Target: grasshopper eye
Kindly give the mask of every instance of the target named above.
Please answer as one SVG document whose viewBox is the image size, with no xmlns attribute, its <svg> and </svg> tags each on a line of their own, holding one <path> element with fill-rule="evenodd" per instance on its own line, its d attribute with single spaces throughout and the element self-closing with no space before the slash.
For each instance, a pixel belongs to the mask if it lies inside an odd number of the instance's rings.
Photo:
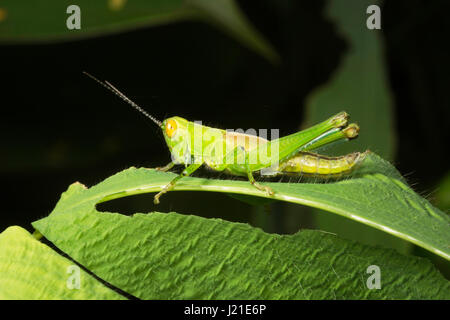
<svg viewBox="0 0 450 320">
<path fill-rule="evenodd" d="M 168 137 L 171 138 L 173 137 L 177 129 L 177 125 L 175 121 L 173 120 L 169 120 L 166 125 L 165 130 Z"/>
</svg>

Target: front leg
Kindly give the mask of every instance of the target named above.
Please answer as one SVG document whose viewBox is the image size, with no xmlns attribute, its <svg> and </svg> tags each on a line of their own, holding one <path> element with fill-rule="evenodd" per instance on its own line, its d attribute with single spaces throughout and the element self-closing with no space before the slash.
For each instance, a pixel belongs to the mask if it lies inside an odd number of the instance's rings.
<svg viewBox="0 0 450 320">
<path fill-rule="evenodd" d="M 270 196 L 274 195 L 274 191 L 269 187 L 268 186 L 264 186 L 260 184 L 255 180 L 251 171 L 248 171 L 247 174 L 248 174 L 248 178 L 252 185 L 256 187 L 258 189 L 262 191 L 266 192 L 266 194 Z"/>
<path fill-rule="evenodd" d="M 191 164 L 185 169 L 184 169 L 182 173 L 176 177 L 166 185 L 165 185 L 159 193 L 155 195 L 154 200 L 155 205 L 160 203 L 159 198 L 164 194 L 173 189 L 173 188 L 178 180 L 185 176 L 188 176 L 198 169 L 202 164 Z"/>
</svg>

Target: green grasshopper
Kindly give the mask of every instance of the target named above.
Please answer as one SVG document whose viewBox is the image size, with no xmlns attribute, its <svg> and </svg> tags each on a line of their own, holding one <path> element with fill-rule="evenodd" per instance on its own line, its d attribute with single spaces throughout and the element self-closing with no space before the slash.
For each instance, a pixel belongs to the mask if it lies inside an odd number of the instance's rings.
<svg viewBox="0 0 450 320">
<path fill-rule="evenodd" d="M 88 76 L 118 96 L 154 122 L 157 126 L 161 128 L 167 145 L 172 155 L 172 161 L 167 165 L 156 169 L 162 171 L 168 171 L 176 164 L 184 164 L 185 170 L 166 185 L 162 189 L 154 198 L 154 203 L 158 205 L 160 196 L 174 188 L 177 182 L 183 177 L 189 176 L 203 165 L 205 165 L 215 171 L 224 172 L 231 175 L 247 177 L 250 183 L 268 196 L 274 195 L 274 191 L 270 187 L 259 184 L 255 179 L 253 175 L 281 176 L 286 175 L 309 176 L 326 179 L 331 178 L 339 178 L 352 172 L 364 159 L 368 151 L 362 153 L 356 152 L 337 157 L 330 157 L 310 152 L 327 144 L 341 140 L 348 140 L 356 138 L 359 132 L 359 126 L 354 123 L 348 124 L 348 113 L 342 112 L 312 127 L 278 139 L 270 140 L 250 134 L 231 132 L 216 128 L 204 126 L 196 122 L 192 122 L 177 116 L 168 118 L 161 122 L 149 114 L 107 81 L 103 82 L 88 73 L 83 72 Z"/>
</svg>

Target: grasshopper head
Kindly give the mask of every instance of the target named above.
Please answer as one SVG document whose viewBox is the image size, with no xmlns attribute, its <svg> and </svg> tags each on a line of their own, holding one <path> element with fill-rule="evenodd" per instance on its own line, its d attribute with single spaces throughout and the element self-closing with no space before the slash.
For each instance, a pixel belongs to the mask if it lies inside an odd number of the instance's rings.
<svg viewBox="0 0 450 320">
<path fill-rule="evenodd" d="M 189 146 L 189 142 L 190 136 L 188 128 L 189 123 L 186 119 L 179 117 L 175 116 L 164 120 L 161 126 L 166 143 L 168 147 L 172 154 L 172 156 L 177 162 L 182 163 L 186 163 L 186 156 L 190 154 Z"/>
</svg>

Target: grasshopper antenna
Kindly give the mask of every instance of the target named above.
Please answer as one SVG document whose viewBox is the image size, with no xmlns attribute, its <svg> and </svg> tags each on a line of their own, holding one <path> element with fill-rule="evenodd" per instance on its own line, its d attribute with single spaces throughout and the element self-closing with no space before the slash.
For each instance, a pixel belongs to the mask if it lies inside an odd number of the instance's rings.
<svg viewBox="0 0 450 320">
<path fill-rule="evenodd" d="M 142 108 L 131 100 L 126 96 L 110 83 L 107 81 L 104 82 L 98 79 L 92 75 L 84 71 L 83 70 L 83 74 L 84 74 L 92 79 L 107 89 L 112 92 L 140 112 L 150 119 L 160 127 L 162 127 L 162 122 L 158 120 L 149 114 Z"/>
</svg>

